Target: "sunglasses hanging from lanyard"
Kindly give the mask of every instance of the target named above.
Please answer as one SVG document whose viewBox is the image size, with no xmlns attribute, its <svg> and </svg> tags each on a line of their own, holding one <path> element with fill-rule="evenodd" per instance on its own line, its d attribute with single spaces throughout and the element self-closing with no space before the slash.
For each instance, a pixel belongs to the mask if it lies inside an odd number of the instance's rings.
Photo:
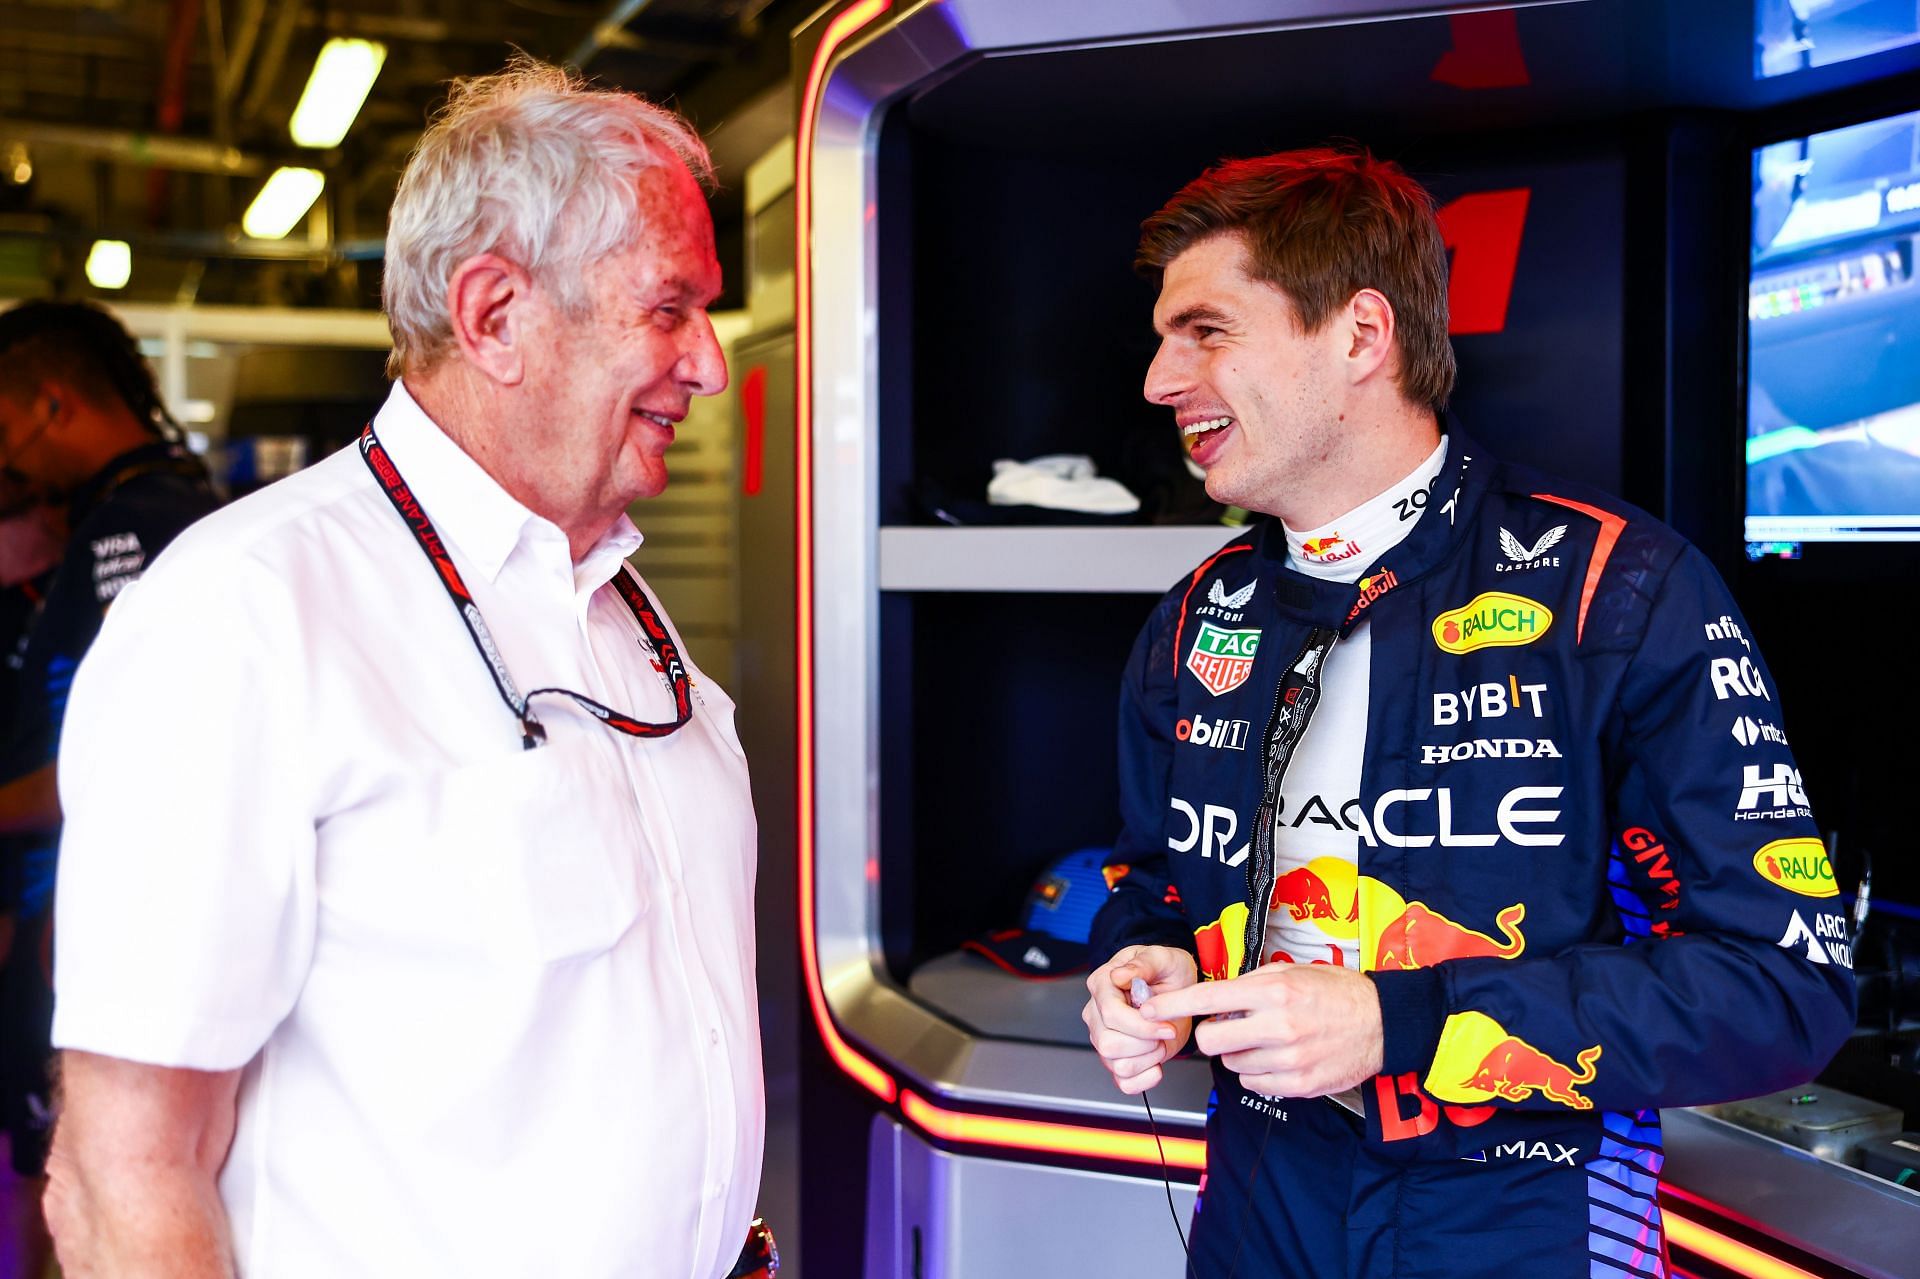
<svg viewBox="0 0 1920 1279">
<path fill-rule="evenodd" d="M 624 563 L 611 581 L 658 654 L 659 664 L 670 685 L 676 718 L 666 723 L 644 721 L 615 710 L 583 694 L 557 687 L 538 688 L 521 695 L 477 606 L 437 532 L 369 423 L 357 440 L 361 456 L 430 563 L 492 675 L 497 691 L 521 725 L 524 749 L 532 750 L 546 743 L 546 731 L 529 703 L 537 696 L 567 697 L 612 729 L 634 737 L 653 738 L 668 736 L 689 722 L 692 716 L 691 683 L 674 641 L 652 603 Z"/>
</svg>

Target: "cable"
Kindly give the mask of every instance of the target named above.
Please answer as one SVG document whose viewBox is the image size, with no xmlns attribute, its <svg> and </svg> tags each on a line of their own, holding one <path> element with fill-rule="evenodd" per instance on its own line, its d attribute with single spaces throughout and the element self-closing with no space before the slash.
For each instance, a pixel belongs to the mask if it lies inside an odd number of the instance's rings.
<svg viewBox="0 0 1920 1279">
<path fill-rule="evenodd" d="M 1181 1226 L 1171 1191 L 1170 1173 L 1162 1142 L 1147 1094 L 1143 1090 L 1141 1097 L 1160 1158 L 1163 1182 L 1169 1211 L 1188 1262 L 1188 1270 L 1191 1271 L 1191 1255 L 1189 1243 L 1185 1232 Z"/>
<path fill-rule="evenodd" d="M 1227 1279 L 1233 1279 L 1252 1219 L 1252 1200 L 1259 1172 L 1263 1165 L 1264 1153 L 1277 1109 L 1277 1099 L 1269 1099 L 1266 1122 L 1263 1128 L 1263 1135 L 1252 1164 L 1243 1198 L 1242 1223 L 1227 1274 Z"/>
</svg>

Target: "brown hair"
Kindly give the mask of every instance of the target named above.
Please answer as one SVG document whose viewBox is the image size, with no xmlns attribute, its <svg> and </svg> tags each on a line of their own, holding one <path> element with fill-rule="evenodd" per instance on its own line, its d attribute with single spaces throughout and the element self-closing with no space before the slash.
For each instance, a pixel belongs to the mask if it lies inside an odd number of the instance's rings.
<svg viewBox="0 0 1920 1279">
<path fill-rule="evenodd" d="M 1448 338 L 1446 253 L 1430 194 L 1399 167 L 1358 147 L 1323 147 L 1223 162 L 1192 181 L 1144 223 L 1135 267 L 1158 284 L 1168 263 L 1198 242 L 1224 233 L 1244 236 L 1251 262 L 1250 274 L 1287 294 L 1303 332 L 1314 333 L 1359 290 L 1372 287 L 1385 296 L 1393 308 L 1400 361 L 1396 382 L 1406 400 L 1443 412 L 1453 388 L 1457 366 Z"/>
</svg>

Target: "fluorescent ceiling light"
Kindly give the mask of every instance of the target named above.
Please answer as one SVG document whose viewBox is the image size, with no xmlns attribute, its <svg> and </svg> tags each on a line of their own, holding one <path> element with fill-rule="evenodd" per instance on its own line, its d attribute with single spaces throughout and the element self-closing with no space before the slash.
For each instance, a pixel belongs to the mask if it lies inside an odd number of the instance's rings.
<svg viewBox="0 0 1920 1279">
<path fill-rule="evenodd" d="M 131 252 L 128 242 L 114 240 L 98 240 L 93 243 L 85 264 L 85 275 L 94 287 L 106 290 L 116 290 L 125 287 L 129 280 L 131 271 Z"/>
<path fill-rule="evenodd" d="M 303 147 L 330 148 L 339 145 L 363 104 L 386 58 L 387 50 L 382 43 L 359 39 L 332 38 L 323 46 L 289 124 L 293 142 Z"/>
<path fill-rule="evenodd" d="M 243 215 L 242 228 L 248 236 L 259 239 L 283 239 L 308 211 L 323 189 L 324 177 L 317 169 L 281 167 L 273 173 Z"/>
</svg>

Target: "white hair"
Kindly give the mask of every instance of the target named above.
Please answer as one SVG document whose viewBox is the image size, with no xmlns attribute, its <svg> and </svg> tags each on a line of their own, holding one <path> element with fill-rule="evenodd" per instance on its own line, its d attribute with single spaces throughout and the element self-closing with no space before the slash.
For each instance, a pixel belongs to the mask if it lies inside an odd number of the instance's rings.
<svg viewBox="0 0 1920 1279">
<path fill-rule="evenodd" d="M 633 245 L 642 229 L 636 181 L 641 173 L 677 158 L 705 188 L 713 183 L 708 149 L 684 118 L 628 92 L 590 88 L 575 73 L 522 55 L 494 75 L 459 79 L 417 144 L 400 181 L 390 213 L 382 299 L 394 343 L 387 370 L 392 377 L 431 365 L 453 344 L 445 289 L 457 264 L 477 254 L 495 252 L 527 270 L 575 314 L 585 310 L 584 267 Z"/>
</svg>

